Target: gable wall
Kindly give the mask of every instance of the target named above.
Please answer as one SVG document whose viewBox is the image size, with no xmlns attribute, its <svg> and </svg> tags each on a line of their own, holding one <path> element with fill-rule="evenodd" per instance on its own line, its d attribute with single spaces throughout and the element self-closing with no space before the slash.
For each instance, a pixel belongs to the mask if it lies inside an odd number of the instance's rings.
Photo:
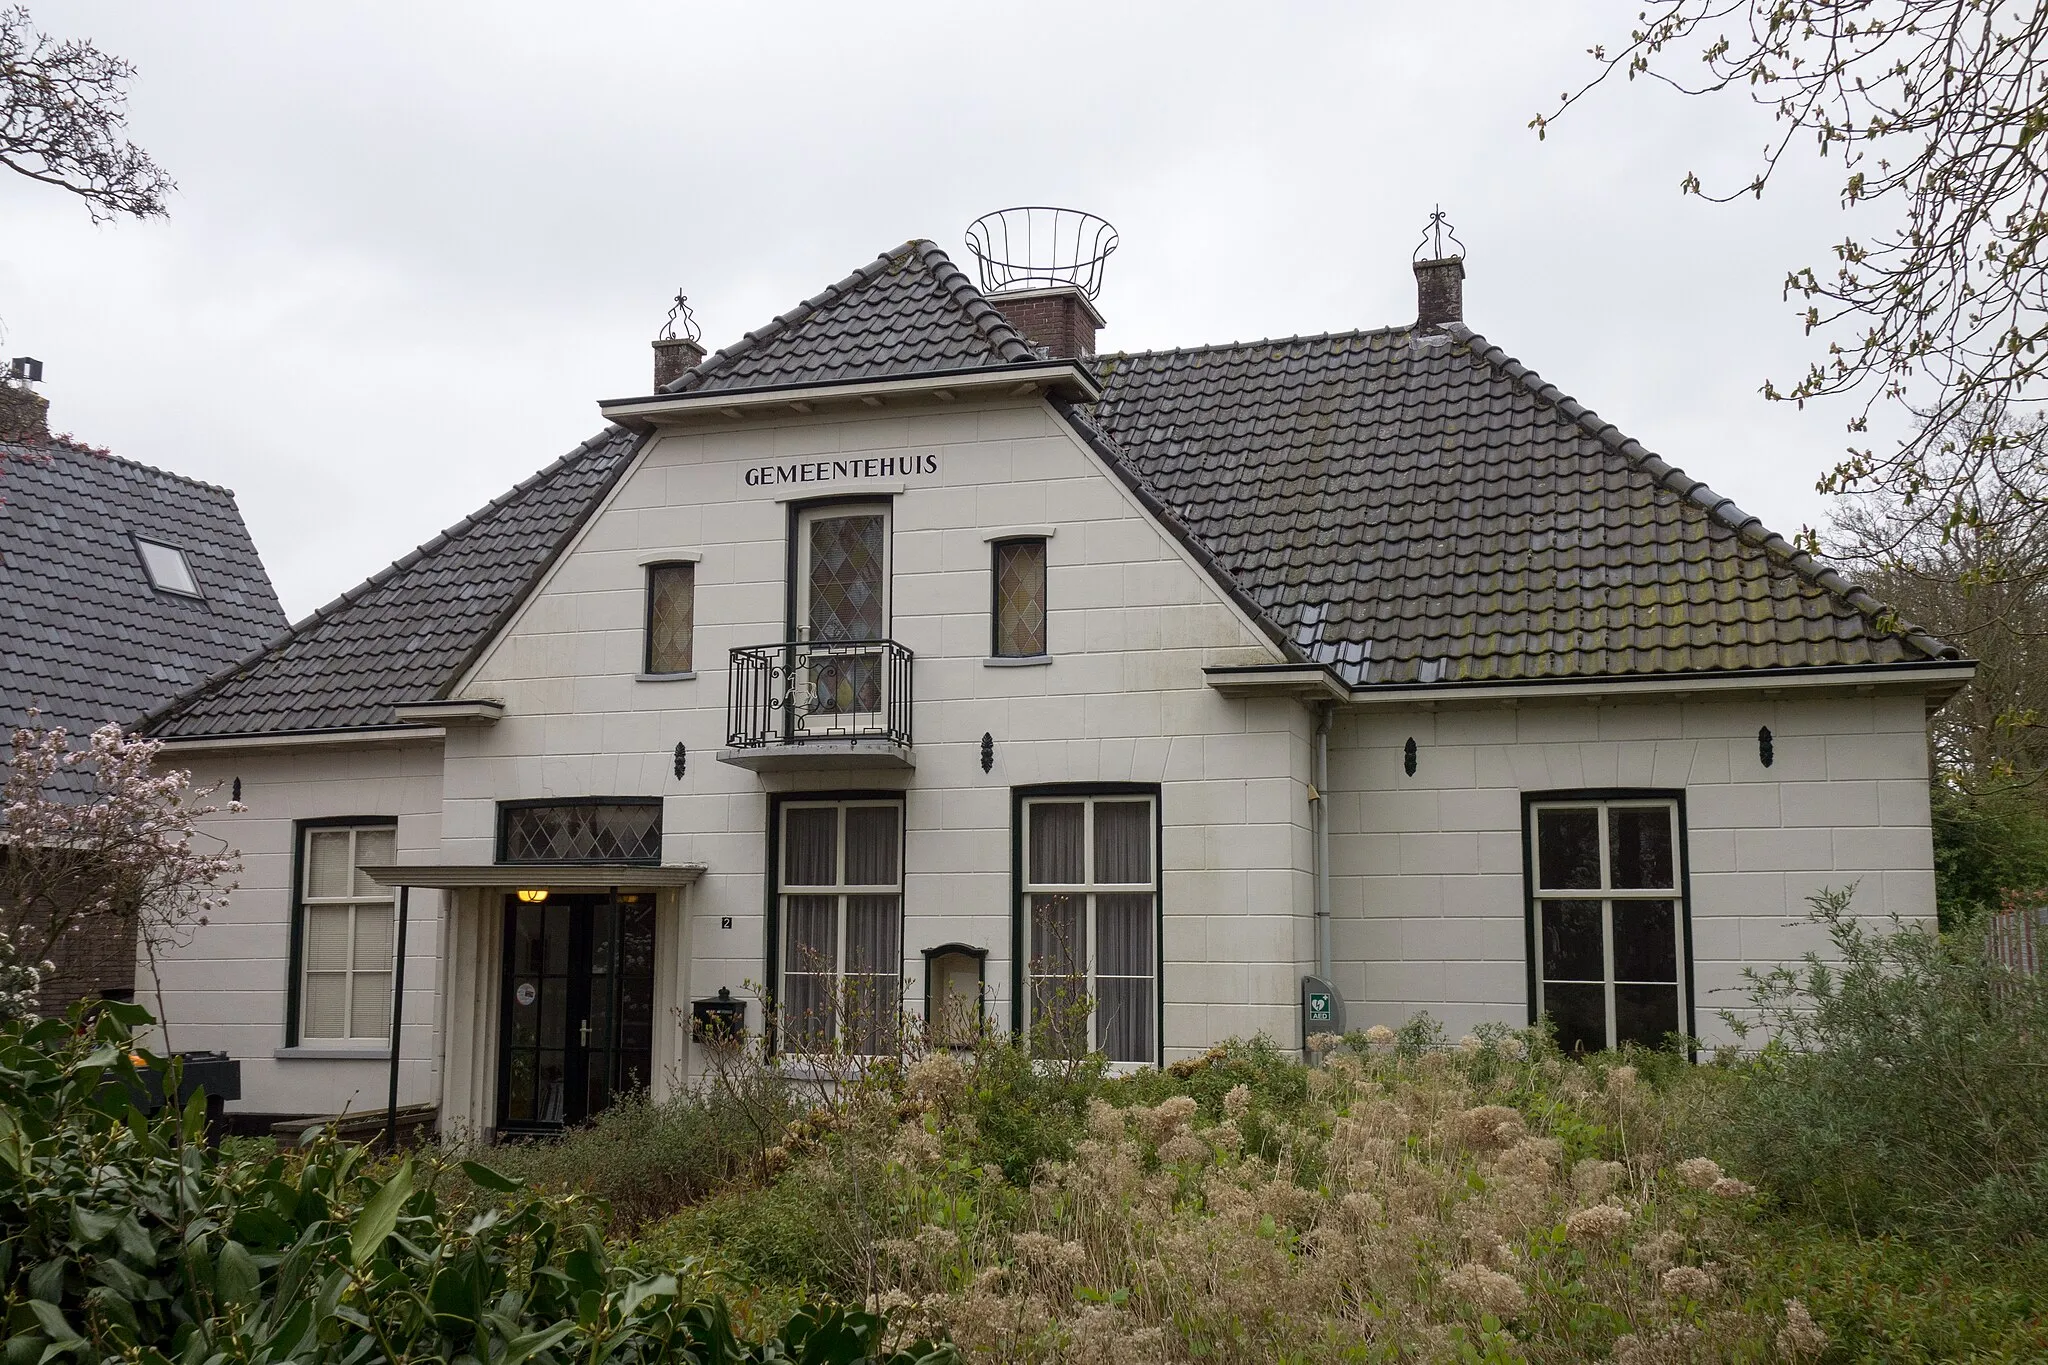
<svg viewBox="0 0 2048 1365">
<path fill-rule="evenodd" d="M 460 691 L 465 696 L 502 698 L 508 714 L 493 728 L 450 735 L 445 860 L 489 862 L 498 799 L 657 792 L 665 797 L 665 862 L 703 861 L 710 871 L 688 897 L 693 997 L 746 986 L 763 976 L 766 790 L 907 789 L 905 1001 L 922 1003 L 922 948 L 955 940 L 988 947 L 992 1017 L 1007 1024 L 1010 1011 L 1011 787 L 1044 782 L 1138 781 L 1163 783 L 1166 1037 L 1170 1056 L 1261 1029 L 1292 1038 L 1297 976 L 1309 955 L 1308 717 L 1292 702 L 1225 700 L 1204 684 L 1203 665 L 1269 661 L 1274 652 L 1042 403 L 760 421 L 735 430 L 671 435 L 652 446 Z M 914 650 L 916 772 L 763 777 L 716 761 L 726 735 L 727 650 L 783 639 L 788 505 L 741 481 L 749 465 L 838 454 L 934 456 L 939 474 L 911 477 L 894 503 L 894 637 Z M 1054 526 L 1049 548 L 1050 666 L 989 668 L 990 528 Z M 639 683 L 645 556 L 674 548 L 699 551 L 694 681 Z M 978 740 L 995 737 L 995 768 L 981 772 Z M 677 740 L 688 746 L 687 776 L 670 771 Z"/>
<path fill-rule="evenodd" d="M 1825 934 L 1803 921 L 1814 892 L 1855 884 L 1854 913 L 1932 921 L 1934 904 L 1924 700 L 1915 694 L 1855 698 L 1568 704 L 1341 714 L 1331 736 L 1333 923 L 1339 978 L 1354 1027 L 1397 1024 L 1425 1008 L 1457 1035 L 1480 1021 L 1528 1022 L 1521 793 L 1572 789 L 1653 788 L 1683 790 L 1689 830 L 1697 1030 L 1711 1042 L 1729 1039 L 1717 1012 L 1741 1005 L 1740 971 L 1826 949 Z M 1773 730 L 1774 763 L 1760 764 L 1758 730 Z M 1404 744 L 1412 736 L 1418 747 L 1416 775 L 1404 772 Z"/>
</svg>

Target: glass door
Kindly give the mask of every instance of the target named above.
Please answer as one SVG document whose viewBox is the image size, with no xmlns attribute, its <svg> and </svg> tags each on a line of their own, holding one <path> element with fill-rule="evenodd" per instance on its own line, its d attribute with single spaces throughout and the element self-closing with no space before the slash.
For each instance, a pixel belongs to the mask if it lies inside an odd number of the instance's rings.
<svg viewBox="0 0 2048 1365">
<path fill-rule="evenodd" d="M 654 954 L 654 915 L 651 895 L 597 893 L 590 895 L 553 895 L 537 905 L 507 897 L 501 997 L 499 1129 L 545 1130 L 577 1123 L 606 1108 L 616 1096 L 646 1087 L 651 1079 Z"/>
<path fill-rule="evenodd" d="M 800 656 L 792 670 L 800 694 L 792 708 L 792 738 L 871 731 L 883 728 L 888 674 L 882 652 L 859 648 L 889 638 L 889 534 L 887 505 L 817 507 L 800 514 L 797 529 L 797 581 L 796 622 Z"/>
</svg>

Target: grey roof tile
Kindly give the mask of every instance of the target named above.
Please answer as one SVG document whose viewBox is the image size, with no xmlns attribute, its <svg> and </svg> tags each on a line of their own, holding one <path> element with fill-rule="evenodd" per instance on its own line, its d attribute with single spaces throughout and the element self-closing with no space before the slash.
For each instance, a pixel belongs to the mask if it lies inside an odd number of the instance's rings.
<svg viewBox="0 0 2048 1365">
<path fill-rule="evenodd" d="M 128 725 L 278 634 L 287 622 L 230 491 L 59 439 L 34 446 L 0 444 L 0 728 L 25 724 L 33 707 L 39 724 L 85 733 L 109 721 Z M 137 554 L 135 537 L 182 549 L 202 596 L 195 598 L 154 589 Z"/>
<path fill-rule="evenodd" d="M 1136 495 L 1290 656 L 1322 659 L 1359 684 L 1612 675 L 1956 658 L 1951 646 L 1889 621 L 1881 605 L 1468 331 L 1428 340 L 1398 328 L 1099 358 L 1105 396 L 1092 410 L 1059 405 Z M 392 726 L 392 707 L 450 689 L 629 462 L 637 440 L 616 427 L 598 436 L 151 718 L 155 734 L 187 736 Z M 892 250 L 708 359 L 670 385 L 671 392 L 716 392 L 955 371 L 1035 360 L 1036 352 L 932 242 L 914 241 Z"/>
</svg>

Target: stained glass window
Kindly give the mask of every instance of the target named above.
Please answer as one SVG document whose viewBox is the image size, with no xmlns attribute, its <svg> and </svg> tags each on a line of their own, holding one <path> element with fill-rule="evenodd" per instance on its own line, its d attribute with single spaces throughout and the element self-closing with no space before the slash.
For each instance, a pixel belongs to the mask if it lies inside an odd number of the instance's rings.
<svg viewBox="0 0 2048 1365">
<path fill-rule="evenodd" d="M 810 521 L 808 531 L 809 573 L 808 627 L 810 640 L 821 644 L 886 638 L 885 513 L 873 511 L 846 515 L 818 516 Z"/>
<path fill-rule="evenodd" d="M 591 862 L 658 863 L 661 843 L 661 806 L 658 799 L 501 806 L 500 861 L 508 863 Z"/>
<path fill-rule="evenodd" d="M 647 633 L 644 671 L 650 674 L 686 673 L 693 670 L 694 601 L 695 564 L 687 562 L 652 565 L 648 570 Z"/>
<path fill-rule="evenodd" d="M 1038 657 L 1047 653 L 1046 541 L 1041 538 L 998 542 L 994 548 L 994 653 L 996 657 Z"/>
</svg>

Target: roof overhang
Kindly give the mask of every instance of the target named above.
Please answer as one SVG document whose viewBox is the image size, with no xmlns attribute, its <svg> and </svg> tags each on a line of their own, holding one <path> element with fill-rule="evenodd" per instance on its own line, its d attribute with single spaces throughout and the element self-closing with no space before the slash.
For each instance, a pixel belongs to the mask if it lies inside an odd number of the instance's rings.
<svg viewBox="0 0 2048 1365">
<path fill-rule="evenodd" d="M 1074 360 L 1048 360 L 882 379 L 866 379 L 729 391 L 699 391 L 599 401 L 605 419 L 635 431 L 700 422 L 730 421 L 767 415 L 805 415 L 830 407 L 874 407 L 914 401 L 924 403 L 977 399 L 1058 396 L 1089 404 L 1100 398 L 1100 384 L 1089 368 Z"/>
<path fill-rule="evenodd" d="M 1972 661 L 1937 660 L 1888 664 L 1754 670 L 1409 684 L 1347 685 L 1325 666 L 1292 664 L 1211 667 L 1203 670 L 1211 686 L 1226 696 L 1293 696 L 1308 700 L 1339 700 L 1358 707 L 1422 707 L 1575 700 L 1684 699 L 1707 696 L 1773 696 L 1783 692 L 1865 694 L 1881 690 L 1922 692 L 1935 706 L 1944 703 L 1973 679 L 1977 665 Z M 1310 675 L 1321 675 L 1336 695 L 1328 695 L 1312 685 Z"/>
<path fill-rule="evenodd" d="M 334 730 L 195 736 L 159 736 L 166 753 L 184 754 L 223 751 L 249 751 L 282 750 L 316 747 L 388 747 L 438 743 L 445 741 L 446 731 L 441 724 L 426 725 L 409 724 L 393 726 L 360 727 Z"/>
<path fill-rule="evenodd" d="M 697 881 L 707 869 L 704 864 L 654 866 L 630 864 L 530 863 L 526 864 L 412 864 L 364 865 L 358 868 L 381 886 L 444 889 L 496 888 L 557 890 L 656 889 L 687 886 Z"/>
<path fill-rule="evenodd" d="M 500 699 L 433 699 L 419 702 L 399 704 L 393 708 L 398 719 L 403 722 L 451 726 L 486 726 L 494 724 L 503 717 L 506 707 Z"/>
</svg>

